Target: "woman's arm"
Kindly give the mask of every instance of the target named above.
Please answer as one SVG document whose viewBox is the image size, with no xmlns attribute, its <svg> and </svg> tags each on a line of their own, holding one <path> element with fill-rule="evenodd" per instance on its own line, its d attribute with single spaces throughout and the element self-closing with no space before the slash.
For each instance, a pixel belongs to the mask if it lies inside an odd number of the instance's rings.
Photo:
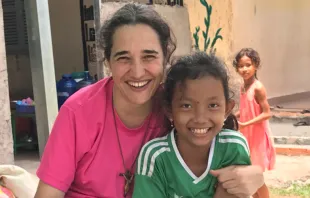
<svg viewBox="0 0 310 198">
<path fill-rule="evenodd" d="M 261 108 L 261 114 L 249 121 L 242 123 L 239 122 L 240 127 L 243 128 L 247 126 L 255 124 L 261 122 L 265 120 L 268 120 L 271 116 L 270 108 L 269 104 L 267 100 L 266 91 L 263 85 L 261 85 L 255 89 L 255 99 L 260 106 Z"/>
<path fill-rule="evenodd" d="M 65 195 L 60 192 L 67 192 L 70 187 L 72 182 L 74 181 L 77 164 L 83 154 L 84 153 L 80 151 L 85 147 L 83 146 L 88 146 L 88 138 L 86 133 L 84 134 L 81 127 L 77 129 L 76 126 L 76 122 L 81 122 L 81 120 L 77 120 L 75 114 L 70 108 L 63 104 L 56 119 L 51 133 L 46 144 L 40 165 L 37 171 L 37 175 L 41 181 L 38 188 L 37 197 L 62 197 Z"/>
<path fill-rule="evenodd" d="M 232 194 L 240 198 L 248 197 L 253 195 L 264 183 L 264 179 L 263 172 L 260 166 L 251 165 L 249 166 L 231 166 L 216 170 L 213 170 L 209 172 L 218 179 L 219 183 L 221 183 L 224 189 L 226 189 L 229 194 Z"/>
<path fill-rule="evenodd" d="M 39 183 L 35 197 L 36 198 L 64 198 L 65 193 L 57 189 L 50 186 L 50 185 L 43 183 L 45 182 L 40 181 Z"/>
</svg>

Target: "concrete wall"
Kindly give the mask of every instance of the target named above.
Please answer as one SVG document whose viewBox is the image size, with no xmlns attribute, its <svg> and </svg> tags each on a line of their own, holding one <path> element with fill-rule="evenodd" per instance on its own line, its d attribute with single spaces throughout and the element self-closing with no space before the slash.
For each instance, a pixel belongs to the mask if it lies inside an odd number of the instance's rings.
<svg viewBox="0 0 310 198">
<path fill-rule="evenodd" d="M 232 18 L 233 14 L 232 13 L 232 9 L 231 0 L 208 0 L 208 4 L 212 5 L 213 9 L 211 17 L 211 23 L 209 31 L 209 35 L 212 40 L 218 28 L 222 28 L 221 33 L 223 40 L 218 40 L 215 47 L 217 48 L 217 54 L 225 59 L 229 59 L 232 49 Z M 184 0 L 185 7 L 188 9 L 189 15 L 191 35 L 193 46 L 194 44 L 194 40 L 192 35 L 195 31 L 195 29 L 198 25 L 200 28 L 199 37 L 200 37 L 199 41 L 200 49 L 203 50 L 204 40 L 202 35 L 202 31 L 205 31 L 205 26 L 204 19 L 206 16 L 206 8 L 198 1 L 188 0 Z"/>
<path fill-rule="evenodd" d="M 155 10 L 165 19 L 171 28 L 176 40 L 177 47 L 175 52 L 174 52 L 173 56 L 178 56 L 185 55 L 191 52 L 192 46 L 190 27 L 189 17 L 187 9 L 183 7 L 175 6 L 174 7 L 168 6 L 158 5 L 154 5 Z"/>
<path fill-rule="evenodd" d="M 101 0 L 102 3 L 111 2 L 130 2 L 145 3 L 143 4 L 149 3 L 149 0 Z M 159 0 L 155 0 L 154 3 L 156 3 L 156 1 L 161 1 Z"/>
<path fill-rule="evenodd" d="M 192 44 L 191 39 L 191 34 L 189 28 L 190 28 L 189 23 L 189 19 L 187 9 L 183 7 L 175 6 L 174 7 L 161 5 L 153 5 L 155 10 L 165 19 L 172 29 L 176 39 L 177 43 L 177 48 L 173 56 L 177 56 L 184 55 L 190 53 Z M 96 24 L 96 28 L 97 34 L 104 21 L 113 15 L 114 12 L 124 5 L 124 3 L 114 2 L 107 2 L 107 0 L 102 0 L 101 8 L 95 16 Z M 103 51 L 98 49 L 98 56 L 97 54 L 98 62 L 98 73 L 104 73 L 105 76 L 110 75 L 108 69 L 106 68 L 101 60 L 103 59 Z M 138 0 L 134 2 L 142 2 L 146 0 Z M 122 1 L 126 3 L 126 0 Z M 95 37 L 99 39 L 99 36 Z M 103 77 L 100 74 L 99 77 Z"/>
<path fill-rule="evenodd" d="M 216 45 L 219 55 L 223 57 L 227 64 L 231 66 L 232 58 L 237 51 L 244 47 L 252 47 L 258 50 L 261 56 L 263 65 L 258 74 L 259 78 L 266 86 L 269 98 L 275 98 L 287 95 L 299 95 L 303 92 L 307 95 L 310 91 L 310 80 L 309 76 L 310 48 L 306 43 L 310 43 L 310 28 L 307 21 L 310 16 L 310 0 L 275 0 L 271 1 L 263 0 L 259 1 L 253 0 L 207 0 L 213 7 L 213 13 L 211 19 L 210 35 L 213 37 L 217 28 L 222 28 L 223 41 L 219 40 Z M 58 80 L 63 73 L 83 70 L 83 56 L 79 2 L 73 1 L 49 0 L 51 19 L 56 75 Z M 204 18 L 206 14 L 205 9 L 198 0 L 183 0 L 187 9 L 176 7 L 154 6 L 166 18 L 176 34 L 178 47 L 176 54 L 187 53 L 194 42 L 190 40 L 197 25 L 204 29 Z M 32 85 L 29 59 L 27 55 L 12 55 L 7 57 L 11 100 L 32 95 Z M 232 69 L 232 82 L 237 85 L 240 80 Z M 111 16 L 112 10 L 103 10 L 103 17 Z M 304 99 L 302 103 L 309 107 L 309 100 Z M 285 105 L 292 101 L 279 100 Z M 201 36 L 199 45 L 203 46 L 203 40 Z M 276 99 L 275 104 L 280 102 Z M 105 2 L 109 0 L 101 0 Z M 143 2 L 146 0 L 138 0 Z"/>
<path fill-rule="evenodd" d="M 310 28 L 309 24 L 310 12 L 310 0 L 275 0 L 271 1 L 265 0 L 232 0 L 233 10 L 233 32 L 234 36 L 233 53 L 244 47 L 252 47 L 258 50 L 261 56 L 262 62 L 262 67 L 258 74 L 259 79 L 265 84 L 270 98 L 288 95 L 293 95 L 297 93 L 306 93 L 310 91 L 310 77 L 309 79 L 310 69 L 309 65 L 310 59 Z M 310 106 L 309 97 L 308 100 L 308 109 Z"/>
<path fill-rule="evenodd" d="M 49 0 L 49 4 L 52 36 L 54 57 L 56 77 L 58 81 L 63 73 L 70 73 L 76 71 L 83 71 L 84 69 L 82 42 L 79 1 L 75 1 Z M 10 89 L 10 99 L 18 99 L 33 95 L 32 90 L 32 85 L 29 55 L 9 55 L 7 58 L 8 70 Z"/>
<path fill-rule="evenodd" d="M 8 94 L 8 80 L 7 71 L 6 54 L 4 42 L 3 16 L 2 3 L 2 1 L 0 0 L 0 44 L 1 42 L 0 51 L 0 165 L 3 164 L 13 164 L 14 160 L 13 153 L 13 144 L 11 127 L 10 108 L 10 104 Z"/>
<path fill-rule="evenodd" d="M 232 0 L 207 0 L 208 4 L 213 6 L 213 10 L 210 19 L 210 23 L 209 36 L 213 39 L 216 32 L 218 28 L 222 28 L 221 33 L 223 40 L 218 40 L 215 46 L 217 50 L 217 54 L 224 60 L 228 67 L 229 71 L 231 75 L 230 83 L 232 90 L 235 94 L 235 101 L 239 98 L 238 94 L 241 81 L 239 77 L 235 71 L 232 66 L 233 37 L 232 26 L 233 17 L 232 8 Z M 200 27 L 199 38 L 199 42 L 200 50 L 203 50 L 204 43 L 204 39 L 202 33 L 206 28 L 204 21 L 204 19 L 207 15 L 206 8 L 197 0 L 184 0 L 185 7 L 188 9 L 190 23 L 190 27 L 192 42 L 194 47 L 195 41 L 194 43 L 193 33 L 195 33 L 195 29 L 198 25 Z"/>
<path fill-rule="evenodd" d="M 310 60 L 310 29 L 308 20 L 310 17 L 310 1 L 306 0 L 275 0 L 271 1 L 265 0 L 207 0 L 207 2 L 213 6 L 213 12 L 211 16 L 211 27 L 210 32 L 212 37 L 217 28 L 222 28 L 223 41 L 218 41 L 216 45 L 219 55 L 223 57 L 230 67 L 234 56 L 242 47 L 250 47 L 254 48 L 260 53 L 262 61 L 262 67 L 258 73 L 259 79 L 263 82 L 266 87 L 268 95 L 271 104 L 278 104 L 289 107 L 310 108 L 310 102 L 309 97 L 310 91 L 310 80 L 309 76 L 310 70 L 309 64 Z M 205 28 L 204 21 L 206 14 L 205 7 L 201 5 L 200 1 L 184 0 L 185 5 L 189 10 L 190 28 L 192 35 L 195 31 L 195 27 L 199 26 L 203 29 Z M 238 93 L 237 87 L 240 83 L 240 79 L 236 74 L 234 70 L 231 66 L 232 83 Z M 200 39 L 200 46 L 203 47 L 203 39 L 201 34 Z"/>
</svg>

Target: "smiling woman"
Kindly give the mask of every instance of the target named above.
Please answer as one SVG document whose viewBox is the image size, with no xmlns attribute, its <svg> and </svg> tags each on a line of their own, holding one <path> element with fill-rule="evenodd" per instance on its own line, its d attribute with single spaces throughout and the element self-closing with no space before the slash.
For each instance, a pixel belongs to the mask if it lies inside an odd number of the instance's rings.
<svg viewBox="0 0 310 198">
<path fill-rule="evenodd" d="M 156 137 L 163 136 L 166 130 L 166 120 L 158 100 L 157 93 L 164 74 L 164 68 L 175 48 L 172 34 L 169 27 L 158 14 L 152 8 L 145 5 L 127 4 L 115 13 L 103 26 L 100 32 L 100 46 L 104 49 L 105 60 L 112 73 L 112 77 L 104 79 L 93 85 L 83 89 L 71 97 L 62 107 L 54 126 L 43 156 L 41 165 L 37 173 L 41 180 L 36 197 L 116 197 L 131 197 L 131 187 L 136 159 L 139 151 L 145 142 Z"/>
<path fill-rule="evenodd" d="M 132 191 L 133 175 L 138 154 L 143 145 L 149 140 L 165 135 L 169 124 L 160 105 L 160 85 L 163 80 L 165 67 L 175 49 L 175 45 L 170 28 L 164 20 L 150 6 L 135 4 L 126 4 L 113 15 L 103 26 L 100 33 L 100 45 L 104 51 L 106 64 L 111 70 L 113 76 L 104 79 L 79 91 L 68 99 L 61 109 L 55 123 L 44 152 L 41 164 L 36 175 L 41 179 L 35 198 L 66 197 L 82 198 L 109 197 L 114 198 L 131 197 Z M 253 183 L 237 183 L 233 186 L 234 192 L 242 191 L 251 192 L 261 185 L 263 178 L 260 170 L 255 167 L 240 167 L 242 171 L 241 178 L 253 177 Z M 247 168 L 251 171 L 243 171 Z M 232 172 L 228 171 L 224 176 Z"/>
</svg>

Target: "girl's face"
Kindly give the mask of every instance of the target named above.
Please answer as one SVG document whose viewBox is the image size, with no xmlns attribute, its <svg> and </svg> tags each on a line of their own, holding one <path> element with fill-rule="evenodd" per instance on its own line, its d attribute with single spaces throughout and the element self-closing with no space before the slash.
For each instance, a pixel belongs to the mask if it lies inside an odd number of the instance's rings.
<svg viewBox="0 0 310 198">
<path fill-rule="evenodd" d="M 253 64 L 251 59 L 247 56 L 243 56 L 238 62 L 237 67 L 237 71 L 244 80 L 246 80 L 250 79 L 254 77 L 257 70 L 257 67 Z"/>
<path fill-rule="evenodd" d="M 111 56 L 108 64 L 110 68 L 115 85 L 116 91 L 120 92 L 128 101 L 134 104 L 143 104 L 149 101 L 156 91 L 163 77 L 163 73 L 164 69 L 163 64 L 164 60 L 163 53 L 157 33 L 148 25 L 138 24 L 136 25 L 125 25 L 117 28 L 113 36 L 113 45 L 111 51 Z"/>
<path fill-rule="evenodd" d="M 233 107 L 233 103 L 226 104 L 226 99 L 225 99 L 223 86 L 221 81 L 213 77 L 209 76 L 194 80 L 186 80 L 184 84 L 180 84 L 174 89 L 171 113 L 178 136 L 178 140 L 194 146 L 208 146 L 214 137 L 219 133 L 222 128 L 227 112 L 230 112 Z"/>
</svg>

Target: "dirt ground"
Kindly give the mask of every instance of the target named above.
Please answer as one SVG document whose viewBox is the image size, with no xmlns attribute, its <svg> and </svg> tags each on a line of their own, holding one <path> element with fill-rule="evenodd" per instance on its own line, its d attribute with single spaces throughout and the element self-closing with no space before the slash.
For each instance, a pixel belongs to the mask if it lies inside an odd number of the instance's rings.
<svg viewBox="0 0 310 198">
<path fill-rule="evenodd" d="M 295 196 L 271 196 L 271 198 L 299 198 L 301 197 Z"/>
<path fill-rule="evenodd" d="M 276 165 L 275 170 L 270 171 L 265 173 L 265 180 L 267 184 L 269 187 L 278 188 L 287 188 L 292 185 L 291 184 L 295 183 L 300 184 L 310 184 L 310 156 L 287 156 L 277 155 L 277 161 Z M 297 196 L 286 196 L 272 195 L 271 198 L 301 198 Z"/>
<path fill-rule="evenodd" d="M 273 170 L 265 173 L 265 180 L 268 186 L 270 186 L 280 188 L 285 188 L 287 187 L 294 182 L 306 184 L 310 184 L 310 156 L 287 156 L 277 155 L 276 168 Z"/>
<path fill-rule="evenodd" d="M 276 166 L 274 170 L 266 172 L 265 175 L 266 185 L 273 187 L 286 187 L 290 185 L 294 181 L 304 183 L 310 183 L 310 156 L 289 156 L 277 155 Z M 23 153 L 15 157 L 15 164 L 24 168 L 30 172 L 35 174 L 35 172 L 39 164 L 39 158 L 37 153 Z"/>
<path fill-rule="evenodd" d="M 310 184 L 310 156 L 287 156 L 277 155 L 276 168 L 273 170 L 265 173 L 265 179 L 266 183 L 269 187 L 278 188 L 287 188 L 293 183 Z M 34 174 L 39 164 L 39 160 L 37 154 L 23 154 L 17 156 L 16 159 L 15 164 L 24 168 L 30 172 Z M 274 195 L 270 198 L 301 198 L 297 196 L 276 196 Z"/>
</svg>

